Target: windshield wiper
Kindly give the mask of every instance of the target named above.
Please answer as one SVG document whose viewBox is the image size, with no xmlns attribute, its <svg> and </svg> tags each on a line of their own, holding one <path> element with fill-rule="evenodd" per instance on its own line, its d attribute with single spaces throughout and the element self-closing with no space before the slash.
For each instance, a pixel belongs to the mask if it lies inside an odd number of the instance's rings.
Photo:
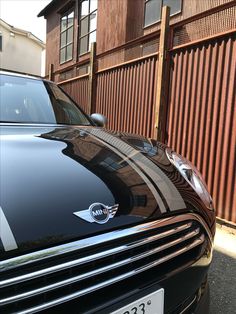
<svg viewBox="0 0 236 314">
<path fill-rule="evenodd" d="M 76 126 L 91 126 L 91 124 L 79 123 L 81 124 L 67 123 L 57 123 L 57 125 L 61 125 Z"/>
<path fill-rule="evenodd" d="M 12 121 L 4 120 L 0 120 L 0 123 L 15 123 L 13 124 L 20 123 L 24 123 L 26 122 Z"/>
</svg>

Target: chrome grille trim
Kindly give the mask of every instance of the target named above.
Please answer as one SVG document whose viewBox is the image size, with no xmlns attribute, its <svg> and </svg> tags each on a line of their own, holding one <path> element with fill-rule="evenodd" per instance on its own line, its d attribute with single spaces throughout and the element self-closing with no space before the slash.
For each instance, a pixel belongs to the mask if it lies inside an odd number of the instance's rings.
<svg viewBox="0 0 236 314">
<path fill-rule="evenodd" d="M 128 236 L 137 235 L 147 231 L 161 227 L 168 224 L 168 222 L 173 223 L 180 221 L 175 216 L 175 219 L 171 218 L 168 218 L 157 221 L 154 221 L 132 227 L 124 229 L 116 230 L 112 232 L 106 233 L 106 238 L 104 242 L 104 234 L 87 238 L 80 240 L 60 245 L 47 249 L 37 251 L 32 253 L 9 259 L 0 262 L 0 272 L 5 271 L 19 267 L 48 259 L 54 258 L 65 254 L 72 253 L 81 249 L 85 249 L 102 244 L 105 242 L 108 243 L 114 240 L 118 240 L 124 238 Z"/>
<path fill-rule="evenodd" d="M 18 314 L 26 314 L 38 312 L 46 309 L 74 299 L 95 291 L 99 289 L 104 288 L 110 285 L 138 274 L 157 266 L 179 255 L 184 253 L 197 246 L 203 243 L 205 238 L 203 234 L 202 236 L 197 239 L 189 245 L 175 252 L 153 262 L 141 267 L 113 278 L 105 281 L 99 284 L 91 286 L 90 287 L 68 295 L 43 304 L 38 306 L 33 307 L 23 311 L 18 312 Z"/>
<path fill-rule="evenodd" d="M 12 302 L 16 302 L 22 299 L 34 296 L 35 295 L 47 292 L 61 287 L 67 285 L 86 279 L 93 276 L 107 272 L 119 267 L 124 266 L 128 264 L 152 255 L 171 247 L 187 240 L 199 234 L 200 230 L 199 227 L 191 232 L 175 240 L 163 245 L 157 247 L 144 253 L 136 255 L 131 257 L 109 265 L 109 266 L 99 268 L 93 271 L 88 272 L 81 275 L 70 278 L 54 284 L 49 285 L 38 289 L 32 290 L 28 292 L 3 299 L 0 299 L 0 305 L 4 305 Z M 194 241 L 191 245 L 185 247 L 184 250 L 186 251 L 200 244 L 204 241 L 204 237 L 202 236 Z M 158 265 L 169 259 L 168 256 L 172 255 L 167 255 L 162 259 L 156 260 Z M 182 254 L 183 252 L 179 253 Z"/>
<path fill-rule="evenodd" d="M 199 222 L 204 228 L 208 235 L 209 239 L 213 240 L 212 239 L 212 235 L 209 228 L 201 217 L 197 215 L 193 214 L 187 214 L 150 222 L 132 227 L 124 229 L 117 230 L 107 233 L 105 241 L 104 240 L 104 235 L 100 235 L 64 244 L 60 245 L 47 249 L 41 250 L 28 254 L 23 255 L 18 257 L 8 259 L 0 262 L 0 273 L 13 269 L 27 265 L 45 260 L 54 258 L 68 253 L 72 253 L 81 249 L 88 248 L 112 241 L 121 239 L 129 236 L 141 234 L 145 232 L 171 224 L 180 222 L 184 222 L 184 220 L 195 220 Z"/>
<path fill-rule="evenodd" d="M 84 257 L 64 263 L 37 271 L 20 276 L 11 278 L 6 280 L 0 281 L 0 288 L 11 285 L 19 283 L 27 280 L 31 280 L 35 278 L 49 274 L 69 268 L 78 266 L 88 262 L 93 261 L 126 251 L 155 241 L 174 234 L 187 229 L 191 227 L 191 223 L 188 223 L 166 231 L 154 236 L 143 239 L 117 247 L 104 251 Z"/>
</svg>

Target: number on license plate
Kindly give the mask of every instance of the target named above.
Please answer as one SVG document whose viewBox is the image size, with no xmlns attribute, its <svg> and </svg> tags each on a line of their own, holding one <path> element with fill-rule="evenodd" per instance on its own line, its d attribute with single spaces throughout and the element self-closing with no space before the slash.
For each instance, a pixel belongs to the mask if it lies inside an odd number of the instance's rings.
<svg viewBox="0 0 236 314">
<path fill-rule="evenodd" d="M 126 311 L 122 314 L 144 314 L 146 313 L 145 308 L 146 310 L 146 304 L 147 306 L 150 304 L 141 303 L 137 306 L 139 307 L 134 306 L 130 311 Z M 148 303 L 152 302 L 150 301 L 148 301 Z"/>
<path fill-rule="evenodd" d="M 110 314 L 163 314 L 164 312 L 164 289 L 159 289 L 159 290 L 152 293 L 129 304 L 126 306 Z"/>
</svg>

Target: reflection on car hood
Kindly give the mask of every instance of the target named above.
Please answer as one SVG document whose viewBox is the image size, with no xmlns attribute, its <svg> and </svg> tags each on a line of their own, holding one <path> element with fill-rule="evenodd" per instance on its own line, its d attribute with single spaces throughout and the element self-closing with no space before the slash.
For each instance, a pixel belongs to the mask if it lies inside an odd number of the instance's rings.
<svg viewBox="0 0 236 314">
<path fill-rule="evenodd" d="M 190 200 L 194 207 L 194 197 L 198 201 L 192 190 L 169 162 L 161 145 L 153 145 L 152 142 L 142 137 L 125 134 L 117 134 L 93 127 L 54 127 L 6 126 L 1 128 L 1 210 L 0 214 L 4 225 L 1 229 L 1 238 L 0 251 L 9 256 L 77 239 L 154 219 L 185 209 Z M 101 203 L 109 207 L 118 204 L 118 209 L 113 218 L 103 224 L 87 221 L 74 214 L 89 208 L 92 203 Z M 189 192 L 183 195 L 183 183 Z"/>
</svg>

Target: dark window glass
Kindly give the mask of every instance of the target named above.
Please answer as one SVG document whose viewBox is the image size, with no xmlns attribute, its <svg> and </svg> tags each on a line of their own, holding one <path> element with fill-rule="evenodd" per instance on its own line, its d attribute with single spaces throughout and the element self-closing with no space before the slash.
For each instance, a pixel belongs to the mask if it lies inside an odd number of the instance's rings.
<svg viewBox="0 0 236 314">
<path fill-rule="evenodd" d="M 80 29 L 80 33 L 81 37 L 87 34 L 89 31 L 88 17 L 85 18 L 81 20 Z"/>
<path fill-rule="evenodd" d="M 72 59 L 73 57 L 73 47 L 74 27 L 74 11 L 69 11 L 69 12 L 63 15 L 61 19 L 61 27 L 60 46 L 60 63 L 63 63 Z"/>
<path fill-rule="evenodd" d="M 67 25 L 68 28 L 72 26 L 73 26 L 74 22 L 74 12 L 71 12 L 68 16 L 68 27 Z"/>
<path fill-rule="evenodd" d="M 71 44 L 67 46 L 67 55 L 68 59 L 72 59 L 72 49 L 73 45 Z"/>
<path fill-rule="evenodd" d="M 155 22 L 160 20 L 161 16 L 161 0 L 150 0 L 146 2 L 145 13 L 145 26 L 148 25 L 155 23 Z"/>
<path fill-rule="evenodd" d="M 60 51 L 60 63 L 61 63 L 65 62 L 66 56 L 66 46 L 64 49 L 63 47 Z"/>
<path fill-rule="evenodd" d="M 2 34 L 0 34 L 0 51 L 2 51 Z"/>
<path fill-rule="evenodd" d="M 145 15 L 144 26 L 147 26 L 157 22 L 161 20 L 161 11 L 163 6 L 169 6 L 170 8 L 170 15 L 173 15 L 177 13 L 181 12 L 181 8 L 182 0 L 145 0 Z"/>
<path fill-rule="evenodd" d="M 90 21 L 90 31 L 92 31 L 96 30 L 97 22 L 97 14 L 91 14 Z"/>
<path fill-rule="evenodd" d="M 68 96 L 55 84 L 38 80 L 7 75 L 0 75 L 0 122 L 17 123 L 32 123 L 55 124 L 85 125 L 89 125 L 90 123 L 88 119 Z"/>
<path fill-rule="evenodd" d="M 73 42 L 73 28 L 69 28 L 68 30 L 67 37 L 67 43 L 69 44 Z"/>
<path fill-rule="evenodd" d="M 181 12 L 181 0 L 163 0 L 163 6 L 169 6 L 170 8 L 170 15 L 173 15 L 177 13 Z"/>
<path fill-rule="evenodd" d="M 116 171 L 126 166 L 127 164 L 126 162 L 122 162 L 122 161 L 119 157 L 115 156 L 111 156 L 107 157 L 102 161 L 98 164 L 107 170 L 111 172 Z"/>
<path fill-rule="evenodd" d="M 80 43 L 80 54 L 86 53 L 88 50 L 88 36 L 84 36 L 86 37 L 81 38 Z"/>
<path fill-rule="evenodd" d="M 65 30 L 66 30 L 67 26 L 67 16 L 65 16 L 61 18 L 61 32 Z"/>
<path fill-rule="evenodd" d="M 61 48 L 66 46 L 66 32 L 62 32 L 64 33 L 61 33 Z"/>
<path fill-rule="evenodd" d="M 79 47 L 79 53 L 80 55 L 85 53 L 89 51 L 90 49 L 91 43 L 96 41 L 96 37 L 97 17 L 97 0 L 83 0 L 81 3 L 80 23 L 79 21 L 80 28 Z"/>
<path fill-rule="evenodd" d="M 145 207 L 147 204 L 147 196 L 145 195 L 134 195 L 134 206 L 141 207 Z"/>
</svg>

